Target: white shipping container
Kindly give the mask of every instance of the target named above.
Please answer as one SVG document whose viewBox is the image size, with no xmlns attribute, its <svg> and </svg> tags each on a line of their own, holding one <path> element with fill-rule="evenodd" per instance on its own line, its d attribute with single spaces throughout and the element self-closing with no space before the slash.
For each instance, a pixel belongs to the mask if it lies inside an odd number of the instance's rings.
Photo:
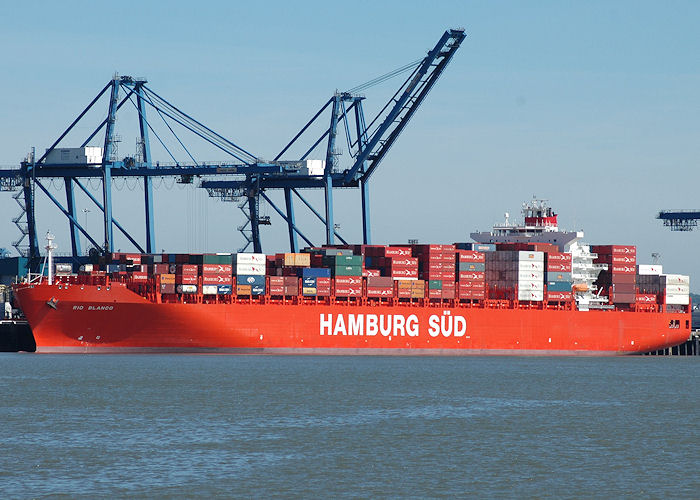
<svg viewBox="0 0 700 500">
<path fill-rule="evenodd" d="M 544 282 L 544 271 L 521 271 L 513 274 L 518 277 L 517 278 L 518 281 L 537 281 Z"/>
<path fill-rule="evenodd" d="M 241 263 L 237 263 L 234 268 L 236 275 L 253 275 L 264 276 L 266 269 L 265 265 Z"/>
<path fill-rule="evenodd" d="M 55 266 L 55 271 L 58 272 L 68 273 L 72 272 L 72 265 L 69 263 L 56 263 Z"/>
<path fill-rule="evenodd" d="M 523 301 L 543 301 L 544 295 L 542 291 L 518 290 L 518 300 Z"/>
<path fill-rule="evenodd" d="M 177 292 L 180 293 L 196 293 L 197 291 L 197 286 L 195 285 L 188 285 L 184 284 L 182 285 L 177 285 Z"/>
<path fill-rule="evenodd" d="M 534 251 L 518 251 L 518 260 L 521 262 L 525 261 L 538 262 L 544 262 L 544 252 Z"/>
<path fill-rule="evenodd" d="M 689 305 L 690 299 L 687 294 L 673 294 L 669 295 L 667 292 L 666 299 L 666 304 L 677 305 Z"/>
<path fill-rule="evenodd" d="M 233 255 L 233 264 L 262 264 L 264 267 L 266 260 L 265 254 L 259 253 L 238 253 Z M 241 274 L 247 274 L 246 272 Z"/>
<path fill-rule="evenodd" d="M 88 272 L 92 272 L 93 270 L 93 264 L 85 264 L 80 266 L 80 271 Z"/>
<path fill-rule="evenodd" d="M 544 271 L 544 261 L 518 261 L 518 271 Z"/>
<path fill-rule="evenodd" d="M 215 295 L 217 294 L 218 286 L 216 285 L 203 285 L 202 288 L 202 293 L 205 295 Z"/>
<path fill-rule="evenodd" d="M 682 284 L 689 285 L 689 276 L 685 275 L 673 274 L 667 274 L 663 276 L 665 280 L 666 285 L 673 284 Z"/>
<path fill-rule="evenodd" d="M 637 265 L 637 275 L 662 275 L 662 265 L 643 265 L 639 264 L 641 265 Z"/>
<path fill-rule="evenodd" d="M 666 289 L 666 293 L 669 294 L 669 293 L 674 294 L 684 294 L 688 295 L 689 293 L 689 285 L 668 285 L 667 283 Z"/>
<path fill-rule="evenodd" d="M 542 281 L 535 281 L 530 280 L 526 281 L 519 281 L 517 285 L 518 285 L 518 290 L 527 291 L 536 291 L 543 292 L 544 288 L 544 285 Z"/>
</svg>

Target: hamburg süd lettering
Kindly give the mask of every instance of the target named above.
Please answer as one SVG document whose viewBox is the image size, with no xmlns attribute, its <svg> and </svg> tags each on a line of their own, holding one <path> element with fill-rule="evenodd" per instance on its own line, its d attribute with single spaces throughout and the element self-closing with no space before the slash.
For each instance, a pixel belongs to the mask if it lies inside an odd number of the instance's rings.
<svg viewBox="0 0 700 500">
<path fill-rule="evenodd" d="M 395 314 L 321 314 L 319 320 L 319 332 L 321 336 L 332 336 L 336 335 L 351 336 L 374 336 L 395 337 L 404 336 L 415 337 L 419 336 L 421 329 L 419 318 L 414 314 L 409 315 Z M 459 315 L 451 315 L 449 311 L 445 311 L 442 315 L 434 314 L 429 317 L 427 332 L 431 337 L 437 337 L 441 335 L 445 337 L 462 337 L 466 334 L 467 324 L 466 319 Z"/>
</svg>

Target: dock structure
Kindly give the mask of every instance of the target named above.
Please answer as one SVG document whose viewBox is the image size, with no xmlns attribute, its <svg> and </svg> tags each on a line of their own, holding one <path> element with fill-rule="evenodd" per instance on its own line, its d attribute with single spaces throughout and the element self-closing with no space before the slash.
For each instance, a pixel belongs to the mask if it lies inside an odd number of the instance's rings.
<svg viewBox="0 0 700 500">
<path fill-rule="evenodd" d="M 643 355 L 674 356 L 696 356 L 700 355 L 700 329 L 696 329 L 691 332 L 689 339 L 684 343 L 679 345 L 656 351 L 646 353 Z"/>
</svg>

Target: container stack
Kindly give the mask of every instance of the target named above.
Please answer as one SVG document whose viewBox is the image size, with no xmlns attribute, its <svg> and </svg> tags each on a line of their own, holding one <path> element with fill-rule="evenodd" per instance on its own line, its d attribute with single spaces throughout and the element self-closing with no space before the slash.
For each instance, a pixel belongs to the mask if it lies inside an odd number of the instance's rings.
<svg viewBox="0 0 700 500">
<path fill-rule="evenodd" d="M 379 277 L 370 277 L 366 278 L 367 289 L 366 290 L 367 297 L 384 298 L 389 298 L 394 296 L 394 279 L 390 276 L 381 276 Z"/>
<path fill-rule="evenodd" d="M 403 280 L 418 279 L 418 272 L 419 270 L 418 259 L 412 256 L 412 251 L 410 247 L 397 246 L 379 247 L 366 247 L 365 264 L 367 271 L 374 270 L 379 270 L 381 276 L 390 277 L 395 280 Z"/>
<path fill-rule="evenodd" d="M 457 285 L 458 289 L 457 293 L 460 300 L 481 300 L 485 298 L 485 261 L 486 257 L 483 252 L 468 250 L 456 250 L 456 271 Z"/>
<path fill-rule="evenodd" d="M 229 255 L 228 259 L 229 263 L 211 263 L 205 262 L 200 267 L 200 271 L 202 278 L 202 293 L 205 295 L 227 295 L 232 293 L 232 287 L 233 283 L 231 257 Z M 207 260 L 216 260 L 214 259 L 204 259 Z"/>
<path fill-rule="evenodd" d="M 419 269 L 419 278 L 428 282 L 427 292 L 429 299 L 455 299 L 456 295 L 456 252 L 455 245 L 439 245 L 417 245 L 413 247 L 414 257 L 418 257 Z"/>
<path fill-rule="evenodd" d="M 198 266 L 195 264 L 173 264 L 170 269 L 175 271 L 175 281 L 177 293 L 182 293 L 193 294 L 198 292 Z"/>
<path fill-rule="evenodd" d="M 269 276 L 269 293 L 273 296 L 297 296 L 299 293 L 299 279 L 294 276 Z"/>
<path fill-rule="evenodd" d="M 328 296 L 330 293 L 330 288 L 331 270 L 327 268 L 304 268 L 301 275 L 302 283 L 302 291 L 304 296 Z"/>
<path fill-rule="evenodd" d="M 265 254 L 257 253 L 239 253 L 233 254 L 232 267 L 235 272 L 236 295 L 261 295 L 265 294 L 265 284 L 266 258 Z"/>
<path fill-rule="evenodd" d="M 323 258 L 323 266 L 329 268 L 332 276 L 337 277 L 353 276 L 354 277 L 362 277 L 363 271 L 363 259 L 361 255 L 354 255 L 350 254 L 340 255 L 328 255 Z"/>
<path fill-rule="evenodd" d="M 656 297 L 660 295 L 664 297 L 666 305 L 689 305 L 690 301 L 689 292 L 689 276 L 685 275 L 671 274 L 662 274 L 661 266 L 638 266 L 637 284 L 638 288 L 637 299 L 637 303 L 647 302 L 649 299 L 645 298 L 646 294 L 654 297 L 654 302 L 656 302 Z"/>
<path fill-rule="evenodd" d="M 665 289 L 666 305 L 689 305 L 690 301 L 689 294 L 689 276 L 676 274 L 662 275 L 662 285 Z"/>
<path fill-rule="evenodd" d="M 609 267 L 607 271 L 601 271 L 595 284 L 601 289 L 608 291 L 611 302 L 615 304 L 632 304 L 636 302 L 636 247 L 628 245 L 597 245 L 590 247 L 593 253 L 598 254 L 593 263 L 600 264 L 605 264 Z"/>
<path fill-rule="evenodd" d="M 496 298 L 517 299 L 521 301 L 544 301 L 544 253 L 537 251 L 520 251 L 511 250 L 486 253 L 486 279 L 492 295 Z"/>
<path fill-rule="evenodd" d="M 336 275 L 335 280 L 335 287 L 334 294 L 336 297 L 347 298 L 358 298 L 362 296 L 362 283 L 363 279 L 361 274 L 356 276 L 348 276 Z"/>
<path fill-rule="evenodd" d="M 571 253 L 556 252 L 550 251 L 545 254 L 546 278 L 547 285 L 546 296 L 546 301 L 569 301 L 573 299 L 572 284 L 572 270 L 573 262 Z"/>
<path fill-rule="evenodd" d="M 425 298 L 425 281 L 419 279 L 417 280 L 396 280 L 396 297 L 400 299 L 421 299 Z"/>
</svg>

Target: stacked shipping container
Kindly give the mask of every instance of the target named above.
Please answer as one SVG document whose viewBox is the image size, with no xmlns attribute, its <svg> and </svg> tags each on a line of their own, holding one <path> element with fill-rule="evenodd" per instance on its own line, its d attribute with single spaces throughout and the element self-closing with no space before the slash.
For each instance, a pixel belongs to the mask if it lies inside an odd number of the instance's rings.
<svg viewBox="0 0 700 500">
<path fill-rule="evenodd" d="M 161 294 L 198 294 L 202 296 L 229 295 L 248 296 L 265 294 L 275 297 L 336 297 L 342 300 L 364 298 L 379 300 L 391 298 L 405 299 L 458 300 L 463 302 L 502 299 L 536 302 L 573 302 L 572 254 L 559 251 L 554 245 L 517 243 L 492 245 L 458 243 L 454 245 L 358 245 L 350 247 L 309 248 L 300 253 L 287 253 L 270 256 L 252 253 L 228 254 L 176 254 L 148 255 L 115 253 L 105 258 L 99 267 L 88 264 L 80 268 L 96 285 L 104 281 L 108 273 L 115 279 L 149 287 L 151 282 Z M 661 266 L 636 266 L 636 248 L 631 246 L 602 245 L 591 247 L 597 253 L 596 262 L 607 265 L 608 270 L 600 274 L 597 283 L 610 297 L 611 303 L 626 304 L 670 304 L 687 305 L 689 301 L 689 281 L 686 275 L 661 275 Z M 56 268 L 65 274 L 70 267 L 64 265 Z"/>
<path fill-rule="evenodd" d="M 539 251 L 506 250 L 486 253 L 486 278 L 489 289 L 489 294 L 497 298 L 516 299 L 522 301 L 544 301 L 544 253 Z"/>
<path fill-rule="evenodd" d="M 613 304 L 632 304 L 636 302 L 636 247 L 628 245 L 597 245 L 590 248 L 597 256 L 593 263 L 607 265 L 608 269 L 599 274 L 596 284 L 599 288 L 604 290 Z"/>
</svg>

